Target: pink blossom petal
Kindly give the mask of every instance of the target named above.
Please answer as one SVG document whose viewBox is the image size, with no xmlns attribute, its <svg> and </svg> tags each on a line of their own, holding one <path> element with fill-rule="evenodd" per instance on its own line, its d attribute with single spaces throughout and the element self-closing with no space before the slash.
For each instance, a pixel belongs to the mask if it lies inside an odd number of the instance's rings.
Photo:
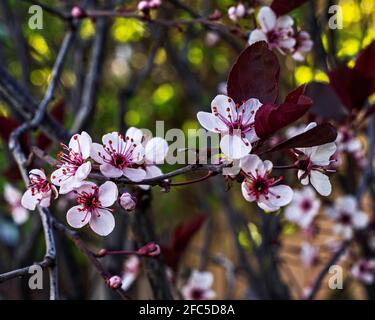
<svg viewBox="0 0 375 320">
<path fill-rule="evenodd" d="M 124 175 L 130 180 L 135 182 L 139 182 L 143 180 L 145 178 L 146 174 L 146 172 L 142 169 L 129 168 L 125 168 L 123 172 Z"/>
<path fill-rule="evenodd" d="M 112 181 L 107 181 L 99 187 L 98 196 L 102 206 L 104 207 L 108 207 L 112 205 L 117 200 L 118 194 L 118 189 L 115 183 L 111 182 Z"/>
<path fill-rule="evenodd" d="M 125 149 L 125 146 L 126 144 L 124 140 L 119 134 L 118 132 L 113 132 L 111 133 L 105 134 L 102 138 L 103 145 L 105 145 L 105 147 L 110 148 L 112 147 L 115 151 L 120 153 L 121 151 Z"/>
<path fill-rule="evenodd" d="M 328 176 L 316 170 L 312 170 L 310 176 L 310 181 L 313 186 L 317 191 L 317 192 L 323 196 L 327 196 L 331 194 L 332 188 Z"/>
<path fill-rule="evenodd" d="M 328 143 L 317 147 L 313 153 L 311 155 L 311 160 L 314 164 L 324 166 L 329 165 L 330 161 L 329 160 L 332 155 L 336 152 L 336 144 L 334 143 Z"/>
<path fill-rule="evenodd" d="M 269 188 L 269 204 L 274 207 L 279 207 L 284 206 L 288 204 L 292 201 L 294 192 L 293 191 L 289 186 L 285 185 L 279 185 Z"/>
<path fill-rule="evenodd" d="M 241 187 L 241 189 L 243 196 L 247 201 L 252 202 L 256 200 L 256 198 L 250 191 L 249 193 L 249 189 L 246 183 L 247 182 L 242 182 Z"/>
<path fill-rule="evenodd" d="M 78 193 L 86 193 L 90 194 L 94 192 L 94 191 L 97 187 L 95 183 L 88 181 L 86 181 L 79 187 L 74 190 Z"/>
<path fill-rule="evenodd" d="M 76 179 L 81 181 L 87 178 L 91 171 L 91 162 L 85 162 L 78 168 L 75 174 L 75 177 Z"/>
<path fill-rule="evenodd" d="M 197 118 L 202 127 L 203 127 L 207 130 L 213 132 L 226 132 L 228 129 L 226 125 L 211 113 L 201 111 L 197 113 Z"/>
<path fill-rule="evenodd" d="M 296 43 L 296 40 L 293 38 L 286 38 L 288 39 L 283 39 L 278 41 L 278 43 L 281 48 L 285 48 L 286 49 L 291 50 L 295 47 Z"/>
<path fill-rule="evenodd" d="M 12 212 L 12 217 L 14 221 L 17 225 L 20 225 L 26 222 L 29 216 L 29 212 L 25 209 L 24 208 L 19 206 L 19 207 L 13 209 Z"/>
<path fill-rule="evenodd" d="M 82 207 L 80 206 L 75 206 L 68 210 L 66 218 L 69 225 L 74 228 L 81 228 L 86 225 L 89 221 L 91 216 L 91 214 L 86 211 L 82 210 L 81 211 Z"/>
<path fill-rule="evenodd" d="M 267 43 L 267 37 L 265 33 L 263 31 L 259 30 L 256 29 L 251 32 L 248 40 L 248 44 L 251 45 L 257 42 L 262 41 L 266 41 Z"/>
<path fill-rule="evenodd" d="M 51 190 L 45 193 L 43 193 L 42 198 L 40 201 L 39 205 L 42 207 L 49 207 L 51 202 L 51 196 L 52 192 Z"/>
<path fill-rule="evenodd" d="M 246 173 L 251 174 L 255 173 L 255 169 L 257 169 L 257 168 L 262 161 L 258 156 L 253 154 L 248 154 L 250 155 L 247 155 L 241 159 L 240 158 L 240 163 L 239 165 L 242 170 Z"/>
<path fill-rule="evenodd" d="M 118 178 L 122 176 L 123 175 L 123 171 L 109 164 L 105 163 L 100 165 L 100 170 L 103 175 L 109 178 Z"/>
<path fill-rule="evenodd" d="M 78 153 L 82 155 L 83 159 L 87 159 L 90 155 L 91 145 L 92 145 L 92 141 L 91 137 L 87 134 L 88 133 L 84 131 L 80 134 L 76 134 L 71 138 L 69 143 L 69 147 L 73 152 Z"/>
<path fill-rule="evenodd" d="M 21 192 L 11 185 L 7 183 L 6 182 L 4 189 L 4 197 L 7 202 L 11 205 L 14 205 L 18 204 L 21 200 L 22 196 Z"/>
<path fill-rule="evenodd" d="M 112 213 L 109 211 L 105 209 L 97 209 L 97 212 L 93 213 L 89 222 L 91 229 L 99 235 L 104 236 L 106 236 L 112 232 L 115 226 L 115 220 Z"/>
<path fill-rule="evenodd" d="M 159 137 L 155 137 L 148 141 L 145 148 L 145 155 L 146 163 L 155 164 L 162 164 L 168 152 L 168 146 L 167 142 L 163 139 Z"/>
<path fill-rule="evenodd" d="M 46 175 L 45 175 L 44 171 L 43 171 L 39 169 L 32 169 L 29 174 L 32 175 L 38 176 L 42 178 L 42 179 L 46 179 Z"/>
<path fill-rule="evenodd" d="M 233 159 L 239 159 L 245 156 L 250 153 L 251 149 L 251 144 L 249 143 L 246 144 L 243 139 L 237 136 L 233 135 L 226 134 L 221 140 L 220 145 L 220 147 L 223 153 Z"/>
<path fill-rule="evenodd" d="M 294 21 L 290 16 L 286 15 L 285 15 L 277 18 L 276 24 L 276 28 L 278 28 L 287 29 L 292 27 L 294 23 Z"/>
<path fill-rule="evenodd" d="M 132 154 L 130 158 L 130 160 L 132 163 L 139 164 L 143 162 L 144 160 L 144 147 L 140 144 L 133 149 L 133 150 Z"/>
<path fill-rule="evenodd" d="M 130 127 L 127 131 L 126 133 L 126 137 L 130 138 L 128 139 L 133 139 L 133 142 L 137 143 L 141 143 L 143 138 L 143 132 L 141 130 L 134 127 Z"/>
<path fill-rule="evenodd" d="M 368 215 L 366 213 L 359 211 L 357 211 L 355 215 L 354 213 L 353 220 L 353 222 L 354 228 L 358 229 L 362 229 L 366 227 L 368 225 L 369 219 Z"/>
<path fill-rule="evenodd" d="M 41 198 L 39 194 L 33 195 L 32 196 L 32 192 L 29 188 L 23 195 L 21 201 L 22 206 L 27 209 L 31 210 L 35 210 L 36 206 L 39 202 L 40 197 Z"/>
<path fill-rule="evenodd" d="M 105 161 L 103 159 L 110 160 L 110 157 L 104 149 L 102 145 L 97 143 L 93 143 L 91 148 L 91 152 L 90 155 L 93 160 L 98 163 L 101 164 L 105 163 Z"/>
<path fill-rule="evenodd" d="M 237 113 L 235 104 L 233 100 L 229 97 L 225 95 L 217 95 L 213 100 L 211 103 L 211 109 L 214 115 L 216 114 L 214 113 L 219 113 L 222 117 L 229 121 L 230 119 L 229 115 L 234 119 Z"/>
<path fill-rule="evenodd" d="M 263 31 L 266 32 L 270 31 L 274 29 L 276 25 L 276 20 L 277 22 L 276 16 L 272 9 L 268 7 L 262 7 L 259 12 L 258 15 L 258 17 L 259 23 Z"/>
</svg>

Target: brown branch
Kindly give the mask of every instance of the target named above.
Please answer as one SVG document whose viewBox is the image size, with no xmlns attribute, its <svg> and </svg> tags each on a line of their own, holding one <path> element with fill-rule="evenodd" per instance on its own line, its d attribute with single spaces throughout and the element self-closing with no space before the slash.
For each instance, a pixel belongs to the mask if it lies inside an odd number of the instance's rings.
<svg viewBox="0 0 375 320">
<path fill-rule="evenodd" d="M 20 138 L 22 134 L 39 126 L 44 118 L 48 105 L 52 99 L 62 72 L 67 53 L 74 38 L 74 30 L 67 33 L 64 39 L 57 57 L 52 73 L 52 78 L 44 97 L 33 117 L 30 121 L 26 122 L 14 130 L 11 134 L 9 141 L 9 147 L 17 163 L 25 184 L 28 185 L 29 181 L 27 173 L 27 159 L 21 148 L 20 142 Z M 49 259 L 55 262 L 56 251 L 52 225 L 48 209 L 37 206 L 38 211 L 42 222 L 44 232 L 46 249 L 45 259 Z M 57 269 L 55 268 L 55 264 L 49 265 L 50 291 L 50 299 L 53 300 L 58 299 Z"/>
<path fill-rule="evenodd" d="M 43 261 L 35 263 L 32 265 L 18 269 L 10 271 L 6 273 L 0 274 L 0 283 L 10 280 L 15 278 L 22 277 L 29 274 L 29 271 L 31 267 L 37 265 L 43 268 L 44 269 L 49 268 L 54 265 L 55 262 L 50 257 L 46 257 Z"/>
</svg>

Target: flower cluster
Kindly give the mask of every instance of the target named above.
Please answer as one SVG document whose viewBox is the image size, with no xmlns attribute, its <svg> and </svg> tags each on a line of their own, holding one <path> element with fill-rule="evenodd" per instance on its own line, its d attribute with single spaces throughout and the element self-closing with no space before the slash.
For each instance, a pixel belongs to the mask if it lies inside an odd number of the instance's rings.
<svg viewBox="0 0 375 320">
<path fill-rule="evenodd" d="M 123 193 L 120 197 L 117 185 L 113 181 L 108 181 L 99 186 L 87 180 L 94 166 L 92 159 L 103 176 L 109 179 L 124 177 L 134 182 L 139 182 L 146 178 L 158 177 L 162 172 L 156 165 L 163 163 L 168 151 L 168 146 L 165 140 L 155 137 L 146 141 L 142 131 L 133 127 L 128 129 L 124 136 L 117 132 L 105 134 L 102 138 L 102 144 L 93 143 L 91 137 L 85 132 L 73 135 L 68 145 L 62 145 L 62 150 L 58 155 L 57 165 L 58 169 L 52 172 L 50 182 L 43 171 L 36 169 L 30 171 L 30 184 L 28 189 L 24 194 L 21 201 L 23 207 L 30 210 L 34 210 L 36 206 L 49 207 L 52 193 L 55 193 L 56 197 L 60 194 L 74 193 L 77 205 L 67 211 L 67 221 L 73 228 L 81 228 L 88 223 L 94 232 L 102 236 L 110 235 L 116 223 L 111 208 L 119 198 L 120 205 L 127 211 L 135 210 L 136 198 L 127 192 Z M 141 185 L 145 190 L 148 186 Z"/>
<path fill-rule="evenodd" d="M 313 43 L 308 33 L 304 31 L 299 31 L 297 32 L 293 29 L 294 21 L 290 16 L 286 15 L 280 16 L 278 17 L 270 7 L 263 7 L 259 10 L 258 17 L 260 28 L 252 31 L 250 34 L 248 41 L 250 45 L 258 41 L 266 41 L 268 44 L 270 49 L 276 49 L 283 54 L 291 54 L 294 59 L 298 61 L 304 61 L 304 55 L 312 49 Z"/>
</svg>

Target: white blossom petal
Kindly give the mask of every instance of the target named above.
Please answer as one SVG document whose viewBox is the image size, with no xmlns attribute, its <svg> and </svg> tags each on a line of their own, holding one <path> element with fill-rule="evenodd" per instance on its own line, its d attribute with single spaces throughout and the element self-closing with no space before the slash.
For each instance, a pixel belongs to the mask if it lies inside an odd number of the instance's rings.
<svg viewBox="0 0 375 320">
<path fill-rule="evenodd" d="M 137 168 L 126 168 L 123 170 L 123 174 L 130 180 L 135 182 L 139 182 L 143 180 L 145 178 L 146 174 L 146 173 L 143 169 Z"/>
<path fill-rule="evenodd" d="M 226 134 L 222 138 L 220 142 L 220 147 L 223 153 L 233 159 L 239 159 L 245 156 L 250 153 L 251 149 L 251 145 L 248 141 L 247 143 L 241 138 L 239 136 Z"/>
<path fill-rule="evenodd" d="M 81 206 L 75 206 L 68 210 L 66 218 L 69 225 L 74 228 L 81 228 L 86 225 L 89 221 L 91 216 L 91 214 L 83 210 Z"/>
<path fill-rule="evenodd" d="M 118 189 L 116 185 L 116 184 L 111 181 L 107 181 L 99 187 L 98 194 L 98 198 L 100 202 L 103 207 L 108 207 L 114 204 L 114 203 L 117 199 L 118 195 Z"/>
<path fill-rule="evenodd" d="M 105 209 L 97 209 L 97 212 L 93 213 L 90 220 L 89 221 L 90 226 L 93 231 L 99 235 L 104 236 L 106 236 L 110 234 L 113 230 L 115 226 L 115 220 L 113 214 L 109 211 Z"/>
<path fill-rule="evenodd" d="M 323 196 L 327 196 L 331 194 L 332 188 L 330 181 L 328 176 L 316 170 L 312 170 L 310 176 L 310 181 L 313 186 L 317 191 L 317 192 Z"/>
</svg>

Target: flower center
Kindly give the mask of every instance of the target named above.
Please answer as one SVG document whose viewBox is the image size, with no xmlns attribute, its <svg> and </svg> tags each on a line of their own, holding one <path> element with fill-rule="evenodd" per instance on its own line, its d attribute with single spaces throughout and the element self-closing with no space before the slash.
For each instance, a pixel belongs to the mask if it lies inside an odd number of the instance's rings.
<svg viewBox="0 0 375 320">
<path fill-rule="evenodd" d="M 191 292 L 191 296 L 193 300 L 202 300 L 204 295 L 204 294 L 203 290 L 202 290 L 198 288 L 194 288 Z"/>
<path fill-rule="evenodd" d="M 303 211 L 308 211 L 312 208 L 312 204 L 310 200 L 308 199 L 304 199 L 301 204 L 301 207 Z"/>
<path fill-rule="evenodd" d="M 112 155 L 112 157 L 113 165 L 117 167 L 122 169 L 123 168 L 127 167 L 128 163 L 129 164 L 128 160 L 124 155 L 117 153 L 116 153 Z"/>
<path fill-rule="evenodd" d="M 349 213 L 343 212 L 342 211 L 340 218 L 340 222 L 345 225 L 350 225 L 352 220 L 351 215 L 347 214 Z"/>
<path fill-rule="evenodd" d="M 276 45 L 278 42 L 279 36 L 280 38 L 279 33 L 274 30 L 269 30 L 271 31 L 268 31 L 266 35 L 267 37 L 268 43 L 272 45 Z"/>
<path fill-rule="evenodd" d="M 30 183 L 29 188 L 31 189 L 33 197 L 36 193 L 43 193 L 48 192 L 51 188 L 50 183 L 45 179 L 39 176 L 34 174 L 35 175 L 30 176 Z"/>
<path fill-rule="evenodd" d="M 93 212 L 97 209 L 101 207 L 101 204 L 98 198 L 98 195 L 97 188 L 95 188 L 93 193 L 83 192 L 79 193 L 77 199 L 77 203 L 81 205 L 82 205 L 82 210 L 88 211 L 89 212 Z"/>
</svg>

